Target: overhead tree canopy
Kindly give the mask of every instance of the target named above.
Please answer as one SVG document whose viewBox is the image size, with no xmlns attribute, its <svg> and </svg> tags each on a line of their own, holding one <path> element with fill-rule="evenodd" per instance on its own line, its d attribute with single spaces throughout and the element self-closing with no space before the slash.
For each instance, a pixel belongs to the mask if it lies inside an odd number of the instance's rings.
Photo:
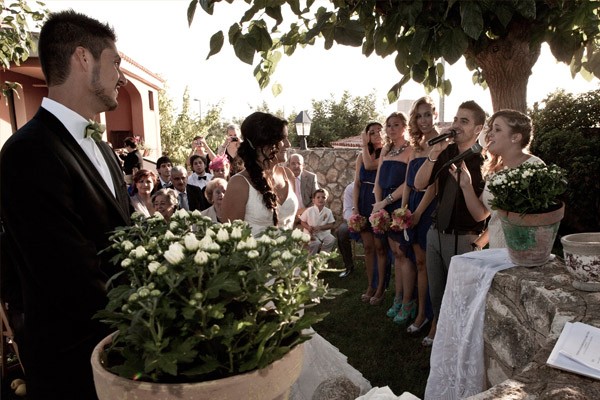
<svg viewBox="0 0 600 400">
<path fill-rule="evenodd" d="M 600 77 L 600 55 L 599 0 L 333 0 L 327 2 L 308 0 L 304 3 L 297 0 L 245 0 L 249 7 L 238 22 L 229 27 L 228 39 L 239 59 L 252 65 L 256 54 L 261 58 L 253 72 L 261 88 L 266 88 L 282 54 L 292 55 L 298 46 L 313 45 L 317 37 L 323 37 L 325 49 L 330 49 L 334 43 L 362 48 L 362 53 L 367 57 L 375 54 L 383 58 L 393 56 L 399 75 L 388 93 L 389 102 L 396 101 L 404 84 L 412 79 L 424 86 L 427 91 L 437 89 L 443 94 L 450 94 L 452 88 L 450 80 L 445 78 L 443 60 L 452 65 L 464 56 L 469 69 L 473 71 L 473 82 L 489 87 L 494 109 L 509 108 L 526 111 L 526 92 L 528 79 L 539 56 L 542 43 L 547 42 L 555 58 L 569 65 L 573 76 L 580 73 L 589 78 L 593 75 Z M 191 25 L 198 3 L 207 14 L 212 14 L 217 0 L 192 0 L 188 8 L 188 20 Z M 211 36 L 209 57 L 220 52 L 224 43 L 224 32 L 220 31 Z M 273 85 L 272 91 L 277 94 L 282 88 L 278 85 Z M 283 24 L 284 19 L 290 22 L 286 28 Z"/>
</svg>

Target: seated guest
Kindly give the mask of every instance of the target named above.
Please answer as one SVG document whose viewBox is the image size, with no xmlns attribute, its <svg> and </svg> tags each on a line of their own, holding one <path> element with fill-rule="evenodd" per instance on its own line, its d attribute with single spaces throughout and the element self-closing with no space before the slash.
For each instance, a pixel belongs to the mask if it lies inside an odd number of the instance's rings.
<svg viewBox="0 0 600 400">
<path fill-rule="evenodd" d="M 343 194 L 343 215 L 344 221 L 339 226 L 336 232 L 336 236 L 339 250 L 341 254 L 345 269 L 346 270 L 339 275 L 343 278 L 346 277 L 352 273 L 354 269 L 354 265 L 351 244 L 350 239 L 351 241 L 348 225 L 348 221 L 353 213 L 353 191 L 355 183 L 352 181 L 346 187 Z"/>
<path fill-rule="evenodd" d="M 204 189 L 209 181 L 213 178 L 213 175 L 207 172 L 206 171 L 206 158 L 202 156 L 198 155 L 192 155 L 190 158 L 190 164 L 193 172 L 188 178 L 188 184 Z"/>
<path fill-rule="evenodd" d="M 221 178 L 229 181 L 230 173 L 230 163 L 226 155 L 216 156 L 209 164 L 209 169 L 212 173 L 214 178 Z"/>
<path fill-rule="evenodd" d="M 175 189 L 178 197 L 179 204 L 179 208 L 188 211 L 192 211 L 197 210 L 201 211 L 207 209 L 210 205 L 203 194 L 201 189 L 196 186 L 191 185 L 187 183 L 187 171 L 185 167 L 181 166 L 176 166 L 172 168 L 171 173 L 172 188 Z"/>
<path fill-rule="evenodd" d="M 178 205 L 177 193 L 172 189 L 167 188 L 158 190 L 152 197 L 154 209 L 158 212 L 164 217 L 166 221 L 170 221 L 171 217 L 176 210 Z"/>
<path fill-rule="evenodd" d="M 300 217 L 302 227 L 304 228 L 305 232 L 311 235 L 311 239 L 308 246 L 311 254 L 315 254 L 320 251 L 331 252 L 335 244 L 335 237 L 331 234 L 331 230 L 334 226 L 335 220 L 332 211 L 325 206 L 328 196 L 328 192 L 324 189 L 317 189 L 312 196 L 312 201 L 314 205 L 306 209 Z"/>
<path fill-rule="evenodd" d="M 311 199 L 313 194 L 319 187 L 316 174 L 315 174 L 304 169 L 304 157 L 300 154 L 291 154 L 289 162 L 289 167 L 295 177 L 295 190 L 299 203 L 298 215 L 301 215 L 306 208 L 312 205 Z"/>
<path fill-rule="evenodd" d="M 222 222 L 221 213 L 221 209 L 222 203 L 227 187 L 227 181 L 221 178 L 215 178 L 207 184 L 204 194 L 205 194 L 207 200 L 213 205 L 202 212 L 202 215 L 207 216 L 211 218 L 213 222 Z"/>
<path fill-rule="evenodd" d="M 140 213 L 147 217 L 149 217 L 154 214 L 154 209 L 151 195 L 154 189 L 157 179 L 156 175 L 152 171 L 145 169 L 141 169 L 133 175 L 133 193 L 130 199 L 131 205 L 135 211 Z"/>
</svg>

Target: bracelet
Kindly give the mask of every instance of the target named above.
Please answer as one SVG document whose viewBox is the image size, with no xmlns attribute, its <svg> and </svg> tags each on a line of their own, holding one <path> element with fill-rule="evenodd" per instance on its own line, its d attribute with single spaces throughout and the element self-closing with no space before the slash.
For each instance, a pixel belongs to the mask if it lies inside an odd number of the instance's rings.
<svg viewBox="0 0 600 400">
<path fill-rule="evenodd" d="M 352 211 L 356 210 L 356 207 L 352 207 L 351 209 Z"/>
<path fill-rule="evenodd" d="M 437 159 L 433 160 L 431 159 L 429 155 L 428 154 L 427 159 L 428 161 L 433 163 L 437 162 Z"/>
<path fill-rule="evenodd" d="M 388 194 L 388 197 L 387 195 L 386 199 L 388 203 L 388 204 L 392 204 L 394 202 L 394 198 L 393 198 L 392 194 Z"/>
</svg>

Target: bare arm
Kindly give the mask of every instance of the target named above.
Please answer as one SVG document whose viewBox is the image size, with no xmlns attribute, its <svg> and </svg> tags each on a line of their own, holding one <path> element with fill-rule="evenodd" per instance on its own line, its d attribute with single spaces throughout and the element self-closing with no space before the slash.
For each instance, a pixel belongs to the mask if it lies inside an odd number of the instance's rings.
<svg viewBox="0 0 600 400">
<path fill-rule="evenodd" d="M 379 163 L 376 175 L 374 189 L 374 195 L 376 203 L 375 204 L 379 203 L 381 201 L 382 197 L 382 190 L 379 184 L 379 179 L 381 167 L 385 155 L 383 150 L 381 155 L 379 159 Z M 378 210 L 373 209 L 373 213 L 374 212 Z"/>
<path fill-rule="evenodd" d="M 419 169 L 415 177 L 415 186 L 417 190 L 425 190 L 429 186 L 429 182 L 435 163 L 439 156 L 448 145 L 448 142 L 444 141 L 431 147 L 431 148 L 426 161 Z"/>
<path fill-rule="evenodd" d="M 245 211 L 249 196 L 249 183 L 241 176 L 237 175 L 230 178 L 228 185 L 227 190 L 222 202 L 221 214 L 224 221 L 245 220 Z"/>
</svg>

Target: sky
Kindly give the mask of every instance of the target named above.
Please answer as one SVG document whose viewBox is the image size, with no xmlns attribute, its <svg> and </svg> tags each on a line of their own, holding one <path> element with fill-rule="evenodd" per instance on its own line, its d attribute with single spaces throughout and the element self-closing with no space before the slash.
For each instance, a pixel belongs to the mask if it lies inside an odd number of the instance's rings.
<svg viewBox="0 0 600 400">
<path fill-rule="evenodd" d="M 388 104 L 386 95 L 389 89 L 399 78 L 392 55 L 384 59 L 377 56 L 365 57 L 358 48 L 335 45 L 326 52 L 321 44 L 298 49 L 291 57 L 283 56 L 271 81 L 283 85 L 283 92 L 274 98 L 269 87 L 261 91 L 253 75 L 254 67 L 244 63 L 237 58 L 227 40 L 228 27 L 240 18 L 247 5 L 239 0 L 230 5 L 224 1 L 215 4 L 213 16 L 208 15 L 198 6 L 192 26 L 188 27 L 186 14 L 189 0 L 118 0 L 84 1 L 44 0 L 46 5 L 52 12 L 71 8 L 113 25 L 118 37 L 117 47 L 122 52 L 166 80 L 169 97 L 179 107 L 186 85 L 189 89 L 191 101 L 190 108 L 193 113 L 206 112 L 210 106 L 221 103 L 223 118 L 244 117 L 266 101 L 271 111 L 283 109 L 286 116 L 304 110 L 310 110 L 312 100 L 339 99 L 346 89 L 352 96 L 364 96 L 375 92 L 378 106 L 384 116 L 396 110 L 396 104 Z M 600 80 L 596 78 L 589 83 L 579 76 L 572 80 L 568 67 L 555 61 L 548 48 L 544 47 L 528 84 L 528 106 L 544 99 L 547 94 L 559 88 L 575 93 L 598 89 Z M 462 60 L 446 68 L 448 78 L 452 81 L 453 91 L 445 100 L 445 121 L 451 120 L 459 104 L 467 100 L 475 100 L 488 112 L 492 111 L 490 93 L 471 83 L 471 74 Z M 210 36 L 219 30 L 224 30 L 225 42 L 221 52 L 207 60 Z M 413 100 L 426 94 L 422 87 L 411 81 L 400 94 L 400 99 Z M 437 91 L 431 96 L 438 102 Z"/>
</svg>

